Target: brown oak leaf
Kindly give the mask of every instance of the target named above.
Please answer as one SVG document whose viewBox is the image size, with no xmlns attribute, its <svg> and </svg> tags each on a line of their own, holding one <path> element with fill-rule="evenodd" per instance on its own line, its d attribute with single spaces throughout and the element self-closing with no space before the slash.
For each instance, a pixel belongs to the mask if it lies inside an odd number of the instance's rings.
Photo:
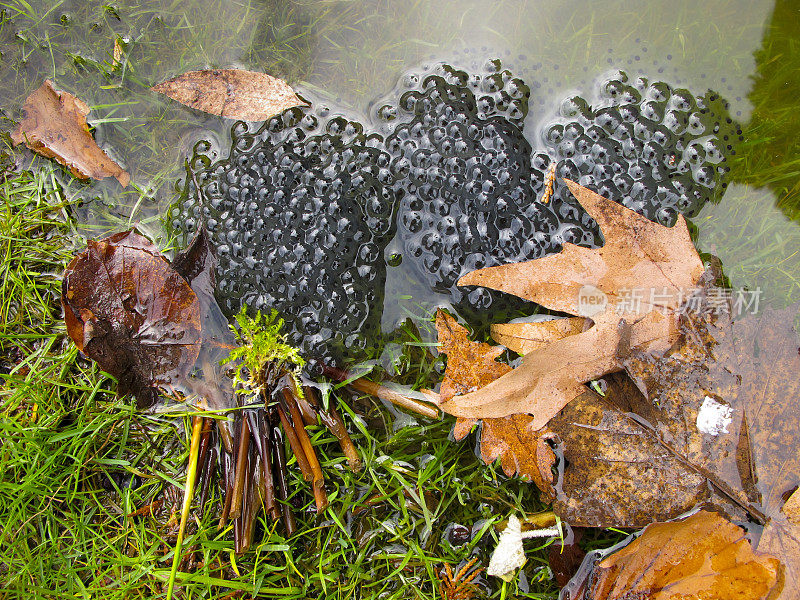
<svg viewBox="0 0 800 600">
<path fill-rule="evenodd" d="M 497 419 L 484 419 L 481 424 L 480 441 L 481 459 L 488 464 L 499 458 L 504 472 L 510 476 L 516 474 L 531 481 L 552 497 L 552 467 L 556 459 L 546 439 L 531 424 L 532 418 L 527 415 L 514 415 Z M 449 356 L 440 394 L 445 400 L 455 394 L 479 388 L 510 371 L 512 367 L 496 360 L 505 350 L 482 342 L 476 342 L 468 340 L 468 331 L 451 316 L 440 310 L 435 317 L 441 352 Z M 457 441 L 467 436 L 478 420 L 458 418 L 454 427 L 454 436 Z"/>
<path fill-rule="evenodd" d="M 654 223 L 626 208 L 570 181 L 565 181 L 572 192 L 587 211 L 598 223 L 605 237 L 605 246 L 593 250 L 566 243 L 560 253 L 531 261 L 488 268 L 472 272 L 459 280 L 459 285 L 478 285 L 510 293 L 538 303 L 549 309 L 590 318 L 593 324 L 588 330 L 557 339 L 526 354 L 520 366 L 478 390 L 454 397 L 442 403 L 441 408 L 455 416 L 473 418 L 501 417 L 517 413 L 533 414 L 533 428 L 541 428 L 570 401 L 585 390 L 584 383 L 622 368 L 619 352 L 620 346 L 657 352 L 666 351 L 677 339 L 677 310 L 687 293 L 697 285 L 704 271 L 703 265 L 691 241 L 685 220 L 679 215 L 676 226 L 670 228 Z M 635 305 L 630 304 L 632 290 L 654 290 Z"/>
<path fill-rule="evenodd" d="M 83 101 L 65 91 L 56 90 L 51 81 L 47 80 L 28 97 L 22 109 L 23 118 L 12 134 L 12 140 L 16 146 L 24 142 L 30 149 L 49 158 L 53 158 L 59 163 L 68 167 L 74 176 L 81 179 L 115 177 L 124 188 L 130 182 L 130 176 L 121 167 L 99 148 L 91 135 L 85 118 L 90 109 Z"/>
<path fill-rule="evenodd" d="M 152 87 L 152 90 L 166 95 L 174 100 L 191 108 L 222 117 L 252 121 L 263 121 L 290 108 L 308 105 L 283 81 L 263 73 L 237 69 L 207 69 L 209 70 L 190 71 Z"/>
</svg>

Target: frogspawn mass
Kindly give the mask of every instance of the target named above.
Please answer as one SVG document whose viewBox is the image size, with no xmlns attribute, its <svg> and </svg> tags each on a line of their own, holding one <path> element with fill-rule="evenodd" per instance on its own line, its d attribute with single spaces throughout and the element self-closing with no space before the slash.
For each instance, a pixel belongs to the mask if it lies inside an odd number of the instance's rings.
<svg viewBox="0 0 800 600">
<path fill-rule="evenodd" d="M 275 309 L 285 317 L 288 337 L 309 359 L 312 374 L 322 363 L 363 356 L 379 335 L 389 242 L 397 236 L 402 259 L 431 290 L 449 295 L 455 307 L 472 315 L 491 310 L 494 316 L 508 310 L 510 300 L 481 288 L 456 288 L 458 277 L 478 268 L 538 258 L 560 250 L 563 241 L 594 247 L 602 243 L 596 225 L 559 182 L 548 205 L 540 202 L 552 162 L 557 178 L 569 178 L 660 223 L 670 226 L 678 213 L 693 215 L 705 202 L 719 197 L 726 184 L 726 158 L 733 154 L 742 129 L 728 115 L 727 103 L 711 90 L 698 97 L 686 90 L 620 72 L 596 82 L 594 98 L 570 97 L 562 101 L 550 123 L 525 131 L 531 88 L 492 59 L 473 74 L 441 62 L 404 75 L 390 95 L 374 103 L 369 124 L 361 124 L 324 105 L 290 109 L 264 123 L 255 131 L 242 121 L 234 125 L 228 158 L 213 160 L 210 143 L 198 143 L 190 163 L 200 190 L 188 176 L 183 199 L 170 210 L 169 225 L 186 240 L 202 223 L 207 229 L 218 252 L 217 295 L 223 310 L 232 315 L 244 304 L 254 310 Z"/>
</svg>

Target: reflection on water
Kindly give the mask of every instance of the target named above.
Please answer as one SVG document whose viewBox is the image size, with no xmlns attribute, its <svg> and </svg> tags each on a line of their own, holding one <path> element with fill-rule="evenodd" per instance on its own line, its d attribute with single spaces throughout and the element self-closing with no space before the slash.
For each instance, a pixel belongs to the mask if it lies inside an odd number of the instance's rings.
<svg viewBox="0 0 800 600">
<path fill-rule="evenodd" d="M 777 205 L 785 214 L 796 221 L 800 220 L 800 82 L 796 74 L 800 64 L 800 13 L 795 0 L 777 0 L 771 19 L 760 48 L 756 51 L 757 69 L 753 77 L 754 84 L 747 98 L 755 106 L 746 132 L 747 143 L 739 160 L 735 162 L 733 176 L 735 180 L 758 187 L 767 186 L 774 191 Z"/>
<path fill-rule="evenodd" d="M 711 87 L 729 101 L 731 116 L 746 125 L 755 104 L 755 112 L 732 176 L 737 181 L 771 186 L 782 209 L 792 205 L 797 178 L 792 156 L 796 155 L 797 94 L 785 89 L 796 61 L 791 54 L 798 27 L 791 0 L 749 2 L 720 0 L 698 4 L 690 1 L 640 3 L 636 8 L 621 0 L 551 2 L 455 0 L 407 4 L 372 1 L 355 3 L 300 1 L 235 2 L 187 0 L 166 5 L 128 0 L 112 7 L 100 2 L 35 2 L 30 6 L 15 0 L 5 3 L 0 31 L 0 103 L 3 107 L 2 131 L 8 131 L 25 96 L 46 77 L 89 102 L 97 141 L 130 170 L 135 185 L 124 191 L 111 182 L 75 183 L 64 179 L 68 195 L 88 199 L 84 218 L 87 228 L 109 229 L 137 219 L 150 234 L 160 234 L 159 212 L 174 198 L 174 185 L 196 140 L 215 139 L 221 149 L 228 146 L 230 123 L 190 111 L 150 92 L 148 86 L 191 68 L 232 65 L 267 71 L 285 79 L 310 96 L 327 99 L 363 123 L 370 102 L 394 87 L 399 74 L 429 59 L 446 59 L 468 67 L 494 55 L 531 87 L 531 103 L 524 130 L 529 138 L 558 113 L 558 100 L 573 92 L 589 98 L 597 92 L 594 82 L 613 68 L 624 68 L 632 78 L 640 74 L 700 93 Z M 744 204 L 735 202 L 740 191 L 733 191 L 698 221 L 701 243 L 712 240 L 733 280 L 748 279 L 754 254 L 738 259 L 742 233 L 735 230 Z M 741 282 L 783 290 L 799 277 L 790 260 L 769 272 L 758 271 L 757 280 Z M 427 283 L 404 273 L 397 284 L 415 300 L 430 292 Z M 792 257 L 792 235 L 774 237 L 784 256 Z M 754 218 L 769 228 L 776 222 L 764 206 Z M 123 51 L 119 64 L 112 59 L 115 39 Z M 756 207 L 770 200 L 752 201 Z M 778 228 L 793 231 L 789 223 Z"/>
<path fill-rule="evenodd" d="M 761 302 L 782 307 L 800 299 L 800 229 L 796 221 L 791 221 L 776 206 L 777 197 L 770 189 L 733 184 L 728 189 L 723 201 L 717 204 L 707 204 L 693 222 L 698 228 L 696 243 L 700 251 L 717 256 L 722 262 L 725 275 L 733 289 L 761 290 L 759 295 Z"/>
</svg>

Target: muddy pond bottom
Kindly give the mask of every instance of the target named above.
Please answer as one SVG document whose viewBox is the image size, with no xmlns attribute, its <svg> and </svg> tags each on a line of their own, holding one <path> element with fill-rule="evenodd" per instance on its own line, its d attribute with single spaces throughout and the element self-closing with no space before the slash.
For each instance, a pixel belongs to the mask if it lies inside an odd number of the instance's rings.
<svg viewBox="0 0 800 600">
<path fill-rule="evenodd" d="M 487 59 L 480 70 L 468 71 L 443 63 L 428 64 L 401 77 L 395 89 L 373 103 L 362 123 L 311 97 L 311 107 L 290 109 L 256 128 L 241 122 L 234 125 L 228 157 L 216 161 L 210 143 L 197 144 L 181 201 L 170 209 L 168 223 L 185 241 L 202 225 L 207 229 L 218 252 L 217 297 L 228 315 L 246 306 L 251 310 L 277 310 L 286 320 L 289 341 L 310 358 L 312 373 L 323 363 L 365 358 L 379 345 L 387 268 L 401 269 L 435 293 L 443 296 L 468 319 L 499 320 L 523 308 L 518 301 L 480 288 L 458 288 L 455 283 L 463 275 L 478 268 L 538 258 L 559 251 L 565 242 L 594 247 L 603 244 L 595 223 L 572 198 L 561 179 L 567 177 L 664 225 L 672 225 L 678 213 L 690 216 L 725 192 L 728 160 L 742 136 L 741 127 L 729 116 L 727 101 L 710 91 L 701 95 L 619 71 L 599 79 L 584 96 L 570 96 L 557 103 L 556 116 L 530 130 L 524 129 L 531 95 L 529 84 L 503 67 L 499 59 Z M 556 176 L 549 202 L 543 202 L 550 172 Z"/>
</svg>

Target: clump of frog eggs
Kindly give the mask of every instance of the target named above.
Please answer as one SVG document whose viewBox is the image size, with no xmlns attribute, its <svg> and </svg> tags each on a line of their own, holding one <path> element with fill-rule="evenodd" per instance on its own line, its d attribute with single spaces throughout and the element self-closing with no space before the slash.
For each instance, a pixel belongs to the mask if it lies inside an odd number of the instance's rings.
<svg viewBox="0 0 800 600">
<path fill-rule="evenodd" d="M 480 288 L 457 288 L 458 277 L 477 268 L 538 258 L 559 250 L 564 242 L 593 246 L 602 243 L 595 223 L 579 206 L 563 184 L 557 182 L 550 204 L 541 203 L 548 169 L 554 161 L 557 178 L 570 178 L 662 224 L 671 225 L 679 212 L 690 215 L 724 190 L 727 158 L 742 135 L 738 125 L 728 117 L 726 102 L 711 92 L 697 98 L 688 91 L 640 78 L 630 80 L 621 72 L 600 81 L 592 103 L 579 96 L 564 99 L 556 115 L 532 135 L 522 133 L 530 98 L 529 87 L 493 59 L 479 73 L 468 73 L 441 62 L 404 75 L 389 96 L 372 104 L 370 128 L 321 106 L 291 109 L 267 121 L 254 133 L 242 122 L 233 127 L 231 151 L 227 159 L 212 161 L 207 144 L 198 144 L 190 164 L 200 185 L 199 194 L 188 178 L 183 201 L 171 208 L 170 225 L 187 238 L 202 222 L 218 250 L 217 296 L 225 312 L 234 313 L 243 303 L 254 310 L 277 310 L 286 319 L 288 339 L 309 357 L 326 362 L 361 356 L 378 339 L 387 264 L 386 248 L 396 235 L 403 259 L 432 290 L 449 295 L 454 305 L 474 314 L 490 310 L 494 316 L 508 310 L 513 300 Z"/>
</svg>

